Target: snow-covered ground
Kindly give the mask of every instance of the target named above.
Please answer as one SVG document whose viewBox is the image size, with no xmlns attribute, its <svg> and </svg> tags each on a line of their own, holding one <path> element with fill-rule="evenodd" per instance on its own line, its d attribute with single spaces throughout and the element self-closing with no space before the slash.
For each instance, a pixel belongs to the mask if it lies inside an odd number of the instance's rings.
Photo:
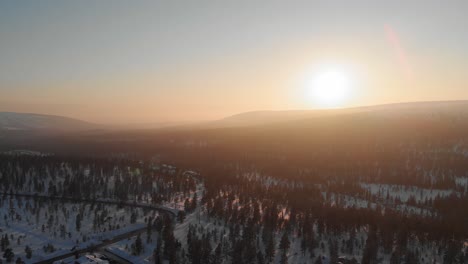
<svg viewBox="0 0 468 264">
<path fill-rule="evenodd" d="M 464 177 L 457 177 L 456 176 L 455 181 L 457 185 L 458 186 L 465 187 L 465 190 L 468 190 L 468 176 Z"/>
<path fill-rule="evenodd" d="M 105 257 L 97 253 L 92 253 L 94 254 L 87 254 L 82 256 L 77 259 L 73 256 L 59 261 L 54 262 L 54 264 L 87 264 L 96 263 L 107 264 L 110 262 L 106 260 L 105 261 Z"/>
<path fill-rule="evenodd" d="M 134 238 L 128 240 L 122 241 L 111 246 L 106 248 L 106 252 L 107 251 L 115 255 L 120 257 L 133 263 L 150 263 L 151 260 L 152 262 L 152 250 L 153 250 L 155 246 L 154 244 L 154 247 L 150 247 L 150 245 L 146 244 L 144 249 L 142 255 L 138 256 L 133 256 L 130 252 L 131 243 L 135 240 L 136 237 L 132 237 Z"/>
<path fill-rule="evenodd" d="M 154 263 L 153 254 L 155 248 L 157 247 L 158 235 L 154 230 L 149 239 L 146 233 L 142 233 L 140 236 L 143 246 L 142 253 L 136 256 L 132 252 L 132 246 L 135 242 L 138 236 L 134 236 L 117 242 L 106 247 L 104 250 L 114 255 L 127 260 L 133 263 Z M 184 210 L 184 202 L 186 197 L 193 199 L 196 195 L 199 203 L 205 189 L 203 183 L 201 182 L 197 184 L 196 190 L 184 194 L 182 193 L 178 193 L 173 196 L 171 201 L 163 203 L 162 206 L 175 209 L 175 211 L 180 210 Z M 180 226 L 186 226 L 186 223 L 191 223 L 191 221 L 185 221 L 176 227 L 180 229 Z M 136 202 L 136 204 L 143 205 L 148 204 L 145 202 Z M 187 238 L 179 239 L 176 234 L 176 239 L 182 242 Z M 175 234 L 181 233 L 180 231 L 176 231 Z M 189 216 L 193 217 L 193 214 Z M 138 226 L 142 227 L 143 225 Z"/>
<path fill-rule="evenodd" d="M 13 150 L 9 151 L 1 152 L 1 154 L 11 155 L 16 156 L 20 156 L 24 155 L 29 156 L 37 156 L 41 157 L 50 156 L 53 154 L 46 153 L 30 150 Z"/>
<path fill-rule="evenodd" d="M 146 210 L 139 208 L 119 207 L 115 205 L 64 203 L 58 201 L 36 202 L 31 198 L 6 197 L 0 199 L 1 230 L 0 235 L 9 237 L 9 245 L 14 251 L 15 259 L 20 256 L 26 263 L 30 263 L 66 253 L 78 249 L 97 244 L 105 240 L 146 226 L 145 221 L 148 217 L 155 217 L 158 213 L 152 210 Z M 26 245 L 32 249 L 32 258 L 27 260 L 25 250 Z"/>
<path fill-rule="evenodd" d="M 398 198 L 402 202 L 407 202 L 412 196 L 416 202 L 423 202 L 428 199 L 433 199 L 437 197 L 446 197 L 451 195 L 455 191 L 451 190 L 427 189 L 412 186 L 408 186 L 385 184 L 365 183 L 361 183 L 361 187 L 369 191 L 370 193 L 379 197 L 388 197 L 393 199 Z"/>
<path fill-rule="evenodd" d="M 342 252 L 343 242 L 350 238 L 350 233 L 344 233 L 339 235 L 325 234 L 316 237 L 317 248 L 314 251 L 312 257 L 308 251 L 304 252 L 301 249 L 301 242 L 302 238 L 293 231 L 289 236 L 291 244 L 287 253 L 288 263 L 295 264 L 305 264 L 314 263 L 318 257 L 322 257 L 322 264 L 329 263 L 330 250 L 329 245 L 329 241 L 336 241 L 339 246 L 339 257 L 349 260 L 355 258 L 359 264 L 362 258 L 362 253 L 367 237 L 368 230 L 364 228 L 355 231 L 354 248 L 353 253 L 348 253 Z M 188 245 L 183 241 L 186 241 L 189 226 L 195 226 L 199 234 L 215 233 L 227 240 L 229 236 L 229 227 L 224 222 L 208 216 L 200 207 L 192 213 L 186 216 L 186 220 L 182 223 L 177 224 L 174 232 L 175 238 L 182 242 L 182 246 L 186 249 Z M 437 248 L 435 244 L 425 244 L 414 239 L 410 239 L 408 245 L 408 249 L 419 251 L 421 257 L 425 259 L 427 263 L 443 263 L 443 255 L 437 253 Z M 276 264 L 280 263 L 279 245 L 283 232 L 275 232 L 275 247 L 277 250 L 275 257 L 272 263 Z M 379 258 L 382 264 L 390 264 L 391 253 L 386 253 L 381 249 L 379 252 Z M 263 252 L 265 252 L 265 246 L 260 238 L 259 244 Z M 314 229 L 317 235 L 318 226 L 314 223 Z M 225 259 L 222 264 L 231 263 Z M 217 244 L 212 244 L 213 252 Z"/>
</svg>

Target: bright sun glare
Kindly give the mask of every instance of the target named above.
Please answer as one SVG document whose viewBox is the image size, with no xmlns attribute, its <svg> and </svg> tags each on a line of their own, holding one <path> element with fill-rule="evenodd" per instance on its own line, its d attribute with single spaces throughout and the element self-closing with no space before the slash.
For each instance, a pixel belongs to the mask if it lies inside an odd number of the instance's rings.
<svg viewBox="0 0 468 264">
<path fill-rule="evenodd" d="M 333 69 L 331 70 L 321 71 L 314 74 L 311 79 L 307 85 L 311 99 L 317 106 L 329 108 L 336 107 L 340 107 L 348 98 L 350 94 L 351 86 L 351 81 L 349 76 L 346 72 L 338 70 Z"/>
</svg>

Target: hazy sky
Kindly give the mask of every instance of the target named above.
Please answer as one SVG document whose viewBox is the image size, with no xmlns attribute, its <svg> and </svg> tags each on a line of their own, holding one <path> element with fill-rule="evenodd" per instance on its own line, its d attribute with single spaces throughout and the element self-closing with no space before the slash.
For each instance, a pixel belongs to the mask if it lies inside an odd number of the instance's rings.
<svg viewBox="0 0 468 264">
<path fill-rule="evenodd" d="M 19 1 L 0 1 L 0 111 L 35 112 L 70 116 L 96 122 L 113 123 L 134 123 L 210 119 L 251 110 L 310 109 L 321 107 L 311 99 L 307 80 L 329 69 L 345 73 L 350 78 L 350 92 L 340 106 L 344 107 L 407 101 L 468 99 L 468 15 L 468 1 L 435 1 L 431 0 L 395 1 L 312 1 L 214 1 Z"/>
</svg>

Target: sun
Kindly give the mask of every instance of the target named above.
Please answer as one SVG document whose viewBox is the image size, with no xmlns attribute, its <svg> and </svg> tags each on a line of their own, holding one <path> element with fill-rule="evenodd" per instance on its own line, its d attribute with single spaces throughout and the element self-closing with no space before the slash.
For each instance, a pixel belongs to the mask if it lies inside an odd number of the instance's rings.
<svg viewBox="0 0 468 264">
<path fill-rule="evenodd" d="M 341 107 L 345 101 L 349 98 L 351 90 L 352 82 L 350 77 L 348 73 L 342 70 L 336 69 L 329 69 L 314 73 L 308 82 L 307 87 L 310 99 L 316 105 L 320 107 L 327 108 Z"/>
</svg>

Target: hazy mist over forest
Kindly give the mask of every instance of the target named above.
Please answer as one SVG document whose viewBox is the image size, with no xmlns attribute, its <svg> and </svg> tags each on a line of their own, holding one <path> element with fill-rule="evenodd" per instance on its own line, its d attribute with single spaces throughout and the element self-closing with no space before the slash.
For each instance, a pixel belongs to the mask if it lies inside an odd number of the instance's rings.
<svg viewBox="0 0 468 264">
<path fill-rule="evenodd" d="M 334 1 L 311 0 L 191 1 L 109 1 L 6 1 L 0 2 L 0 263 L 71 264 L 99 263 L 222 264 L 468 264 L 468 66 L 467 1 L 449 0 L 382 1 L 378 0 Z"/>
</svg>

